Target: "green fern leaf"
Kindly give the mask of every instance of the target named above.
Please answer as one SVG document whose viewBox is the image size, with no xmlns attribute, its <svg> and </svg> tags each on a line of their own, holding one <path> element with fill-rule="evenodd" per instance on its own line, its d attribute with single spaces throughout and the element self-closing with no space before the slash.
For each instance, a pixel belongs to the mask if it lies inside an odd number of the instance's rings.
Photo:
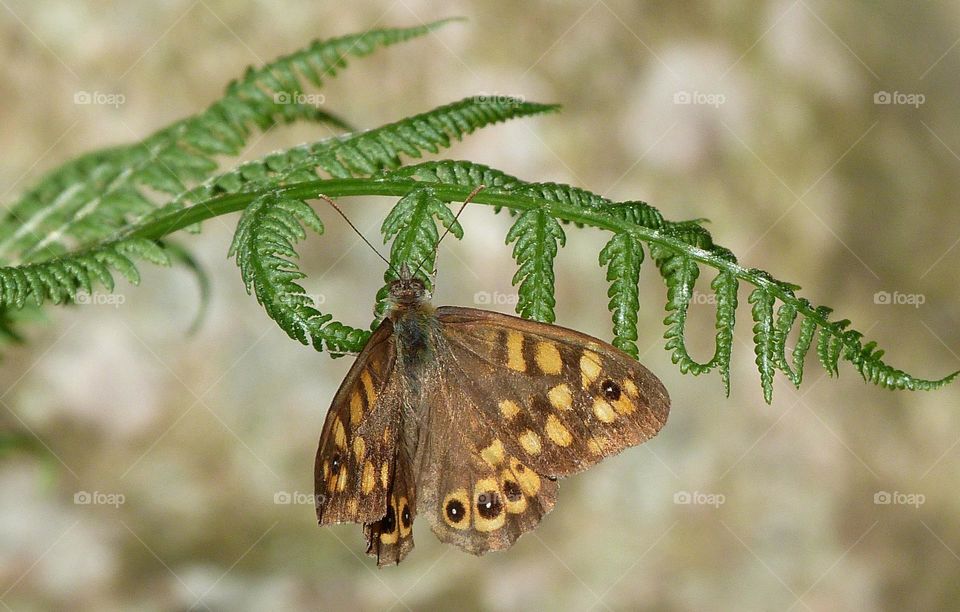
<svg viewBox="0 0 960 612">
<path fill-rule="evenodd" d="M 354 352 L 360 349 L 368 337 L 367 332 L 332 321 L 332 316 L 319 311 L 314 300 L 297 281 L 305 277 L 294 260 L 297 256 L 293 245 L 306 237 L 304 225 L 321 235 L 324 226 L 313 208 L 304 202 L 273 194 L 268 194 L 258 198 L 248 206 L 240 220 L 228 254 L 235 257 L 248 293 L 254 293 L 266 311 L 290 337 L 304 344 L 312 343 L 317 350 L 327 350 L 335 353 Z"/>
<path fill-rule="evenodd" d="M 307 48 L 280 58 L 260 68 L 248 70 L 244 77 L 229 84 L 223 97 L 202 113 L 175 123 L 134 144 L 106 149 L 86 155 L 42 178 L 38 185 L 13 204 L 0 224 L 0 260 L 17 253 L 22 261 L 34 261 L 51 244 L 69 236 L 86 243 L 109 236 L 142 214 L 145 203 L 152 201 L 143 194 L 142 187 L 173 195 L 182 194 L 187 183 L 203 180 L 217 169 L 216 154 L 239 154 L 253 128 L 266 129 L 277 123 L 305 120 L 343 126 L 343 121 L 311 104 L 298 103 L 302 78 L 320 87 L 324 76 L 333 76 L 348 55 L 365 56 L 375 49 L 421 36 L 443 25 L 446 20 L 410 28 L 371 30 L 364 33 L 315 42 Z"/>
<path fill-rule="evenodd" d="M 607 267 L 606 280 L 610 283 L 608 308 L 612 314 L 614 338 L 613 345 L 636 358 L 640 357 L 636 341 L 638 337 L 637 324 L 640 305 L 639 300 L 639 289 L 640 269 L 645 255 L 640 242 L 628 233 L 617 233 L 605 246 L 599 256 L 600 265 Z"/>
<path fill-rule="evenodd" d="M 729 397 L 730 391 L 730 368 L 734 339 L 733 332 L 735 325 L 736 311 L 738 303 L 738 293 L 739 283 L 735 275 L 725 271 L 717 274 L 711 284 L 716 296 L 716 324 L 715 354 L 709 365 L 718 368 L 726 395 Z"/>
<path fill-rule="evenodd" d="M 555 281 L 553 263 L 559 247 L 565 245 L 566 237 L 557 219 L 541 208 L 526 211 L 519 215 L 506 236 L 506 244 L 514 243 L 513 256 L 519 267 L 512 280 L 512 284 L 518 287 L 518 302 L 516 310 L 522 317 L 548 323 L 555 322 Z"/>
<path fill-rule="evenodd" d="M 777 358 L 775 348 L 775 329 L 773 309 L 775 301 L 773 296 L 759 287 L 750 293 L 749 301 L 752 305 L 753 326 L 756 361 L 760 374 L 762 387 L 765 401 L 769 404 L 772 400 L 773 386 L 773 380 Z"/>
<path fill-rule="evenodd" d="M 378 292 L 373 327 L 377 325 L 386 312 L 389 283 L 398 278 L 397 273 L 405 264 L 414 275 L 422 280 L 428 289 L 432 288 L 431 276 L 435 268 L 436 249 L 439 238 L 438 222 L 458 239 L 463 237 L 463 229 L 446 203 L 438 198 L 429 188 L 417 188 L 399 200 L 384 220 L 381 230 L 385 243 L 392 239 L 390 255 L 391 266 L 384 272 L 384 285 Z"/>
</svg>

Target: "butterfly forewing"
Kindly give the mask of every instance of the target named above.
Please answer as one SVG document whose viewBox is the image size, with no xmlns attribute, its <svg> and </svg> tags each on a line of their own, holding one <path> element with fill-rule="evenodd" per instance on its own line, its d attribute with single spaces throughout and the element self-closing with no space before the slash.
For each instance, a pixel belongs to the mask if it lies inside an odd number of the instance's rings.
<svg viewBox="0 0 960 612">
<path fill-rule="evenodd" d="M 488 420 L 497 424 L 501 440 L 507 449 L 540 473 L 552 476 L 566 476 L 587 468 L 605 457 L 650 439 L 664 426 L 669 412 L 669 396 L 659 379 L 642 365 L 618 349 L 595 338 L 558 326 L 543 324 L 489 311 L 443 306 L 436 313 L 453 362 L 473 383 L 475 404 Z"/>
<path fill-rule="evenodd" d="M 392 372 L 395 365 L 395 348 L 392 337 L 392 324 L 387 320 L 374 333 L 348 373 L 334 398 L 322 431 L 315 463 L 315 485 L 318 521 L 322 524 L 348 522 L 373 523 L 383 518 L 387 512 L 389 483 L 392 478 L 396 459 L 396 415 L 400 391 Z"/>
</svg>

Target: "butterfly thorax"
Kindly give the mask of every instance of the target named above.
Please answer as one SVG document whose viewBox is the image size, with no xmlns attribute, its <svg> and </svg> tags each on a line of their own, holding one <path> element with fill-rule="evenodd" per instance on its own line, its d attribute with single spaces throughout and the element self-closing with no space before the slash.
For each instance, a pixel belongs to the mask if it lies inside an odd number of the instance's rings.
<svg viewBox="0 0 960 612">
<path fill-rule="evenodd" d="M 392 322 L 394 330 L 394 340 L 398 358 L 402 366 L 401 370 L 414 380 L 422 380 L 423 368 L 433 360 L 434 338 L 437 331 L 437 322 L 434 308 L 430 302 L 430 295 L 424 282 L 411 274 L 405 265 L 401 270 L 400 278 L 390 283 L 389 290 L 389 306 L 388 317 Z"/>
</svg>

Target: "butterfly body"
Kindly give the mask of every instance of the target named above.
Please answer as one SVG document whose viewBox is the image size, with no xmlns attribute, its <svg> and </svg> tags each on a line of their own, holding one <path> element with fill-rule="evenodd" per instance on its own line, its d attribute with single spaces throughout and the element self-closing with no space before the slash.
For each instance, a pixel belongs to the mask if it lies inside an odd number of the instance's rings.
<svg viewBox="0 0 960 612">
<path fill-rule="evenodd" d="M 335 395 L 322 432 L 315 467 L 319 523 L 362 522 L 371 554 L 382 565 L 399 562 L 413 546 L 412 522 L 417 514 L 426 517 L 437 537 L 476 555 L 510 546 L 521 534 L 535 527 L 555 503 L 558 477 L 573 474 L 622 449 L 649 439 L 665 424 L 670 400 L 660 380 L 632 358 L 600 340 L 571 330 L 483 310 L 454 307 L 433 308 L 423 282 L 403 268 L 400 279 L 391 283 L 389 315 L 373 334 Z"/>
</svg>

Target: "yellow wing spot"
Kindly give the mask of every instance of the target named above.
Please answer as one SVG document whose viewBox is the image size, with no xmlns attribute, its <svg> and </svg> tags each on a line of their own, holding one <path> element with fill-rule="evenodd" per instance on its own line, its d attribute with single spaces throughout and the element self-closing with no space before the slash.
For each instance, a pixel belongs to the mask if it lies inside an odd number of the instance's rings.
<svg viewBox="0 0 960 612">
<path fill-rule="evenodd" d="M 337 447 L 345 450 L 347 447 L 346 432 L 343 424 L 339 417 L 335 417 L 334 426 L 334 439 Z"/>
<path fill-rule="evenodd" d="M 355 427 L 361 422 L 363 411 L 363 401 L 358 390 L 354 390 L 351 395 L 350 402 L 350 422 L 353 427 Z"/>
<path fill-rule="evenodd" d="M 337 477 L 336 487 L 338 492 L 343 492 L 345 489 L 348 477 L 347 470 L 345 467 L 341 467 L 341 469 Z"/>
<path fill-rule="evenodd" d="M 376 484 L 376 480 L 374 467 L 372 461 L 365 461 L 361 483 L 363 495 L 367 495 L 371 493 Z"/>
<path fill-rule="evenodd" d="M 372 377 L 369 371 L 365 369 L 361 373 L 361 380 L 364 387 L 367 404 L 369 406 L 374 406 L 376 399 L 376 392 L 373 384 Z"/>
<path fill-rule="evenodd" d="M 509 421 L 513 419 L 520 411 L 519 406 L 511 400 L 503 400 L 499 402 L 499 409 L 503 417 Z"/>
<path fill-rule="evenodd" d="M 590 351 L 584 351 L 580 359 L 580 366 L 582 386 L 587 387 L 598 377 L 601 371 L 600 359 L 597 354 Z"/>
<path fill-rule="evenodd" d="M 381 483 L 384 489 L 387 489 L 388 485 L 389 473 L 389 468 L 388 463 L 384 462 L 381 467 L 381 472 L 380 477 Z"/>
<path fill-rule="evenodd" d="M 399 539 L 399 535 L 397 531 L 388 533 L 386 532 L 381 532 L 380 537 L 381 542 L 388 545 L 396 543 Z"/>
<path fill-rule="evenodd" d="M 591 437 L 588 441 L 587 445 L 589 450 L 594 454 L 599 455 L 604 455 L 604 444 L 602 439 L 595 437 Z"/>
<path fill-rule="evenodd" d="M 501 441 L 499 439 L 494 441 L 491 445 L 485 448 L 481 452 L 481 456 L 491 467 L 495 467 L 504 460 L 505 454 L 504 447 Z"/>
<path fill-rule="evenodd" d="M 545 429 L 547 435 L 557 446 L 566 447 L 572 442 L 572 436 L 565 426 L 559 420 L 554 414 L 548 416 Z"/>
<path fill-rule="evenodd" d="M 627 394 L 633 398 L 637 398 L 639 395 L 639 391 L 635 383 L 630 379 L 625 379 L 622 386 L 624 390 Z"/>
<path fill-rule="evenodd" d="M 329 479 L 330 473 L 330 469 L 329 462 L 328 460 L 324 460 L 323 467 L 323 477 L 325 481 Z"/>
<path fill-rule="evenodd" d="M 607 401 L 602 398 L 597 398 L 594 402 L 592 410 L 597 419 L 604 423 L 610 423 L 616 419 L 616 414 L 613 407 Z"/>
<path fill-rule="evenodd" d="M 357 514 L 358 505 L 358 501 L 354 498 L 350 498 L 347 503 L 347 510 L 348 514 L 353 515 Z"/>
<path fill-rule="evenodd" d="M 475 483 L 474 490 L 474 499 L 479 506 L 475 509 L 474 526 L 477 531 L 488 532 L 501 528 L 505 524 L 506 516 L 504 509 L 504 499 L 499 489 L 497 480 L 493 478 L 484 478 Z"/>
<path fill-rule="evenodd" d="M 471 502 L 465 488 L 460 488 L 446 495 L 441 506 L 440 511 L 444 521 L 447 525 L 455 529 L 462 530 L 470 529 Z"/>
<path fill-rule="evenodd" d="M 520 486 L 523 493 L 528 496 L 532 497 L 536 496 L 540 489 L 541 485 L 541 481 L 539 475 L 514 457 L 510 458 L 510 469 Z"/>
<path fill-rule="evenodd" d="M 513 514 L 518 514 L 522 513 L 526 510 L 528 503 L 521 487 L 513 473 L 510 469 L 504 469 L 501 473 L 502 490 L 504 491 L 505 504 L 507 512 Z"/>
<path fill-rule="evenodd" d="M 624 395 L 620 395 L 622 396 L 613 402 L 613 406 L 617 413 L 625 415 L 633 413 L 637 407 L 635 403 L 628 397 Z"/>
<path fill-rule="evenodd" d="M 539 368 L 544 374 L 553 375 L 560 374 L 563 365 L 560 353 L 558 347 L 552 342 L 543 341 L 537 344 L 535 354 L 535 360 Z"/>
<path fill-rule="evenodd" d="M 523 349 L 524 337 L 519 331 L 513 330 L 509 330 L 507 336 L 507 342 L 508 360 L 507 365 L 509 368 L 519 372 L 526 372 L 526 364 L 523 355 Z"/>
<path fill-rule="evenodd" d="M 383 441 L 384 443 L 389 445 L 392 439 L 392 432 L 390 427 L 386 427 L 384 430 L 383 437 Z"/>
<path fill-rule="evenodd" d="M 542 450 L 542 446 L 540 438 L 536 433 L 528 429 L 519 436 L 519 441 L 525 452 L 526 452 L 530 455 L 538 455 Z"/>
<path fill-rule="evenodd" d="M 552 388 L 548 393 L 548 398 L 551 404 L 555 409 L 562 410 L 570 410 L 573 404 L 573 400 L 571 390 L 567 384 L 561 384 Z"/>
<path fill-rule="evenodd" d="M 365 454 L 365 442 L 363 438 L 358 435 L 354 440 L 353 447 L 354 453 L 358 462 L 362 461 Z"/>
</svg>

